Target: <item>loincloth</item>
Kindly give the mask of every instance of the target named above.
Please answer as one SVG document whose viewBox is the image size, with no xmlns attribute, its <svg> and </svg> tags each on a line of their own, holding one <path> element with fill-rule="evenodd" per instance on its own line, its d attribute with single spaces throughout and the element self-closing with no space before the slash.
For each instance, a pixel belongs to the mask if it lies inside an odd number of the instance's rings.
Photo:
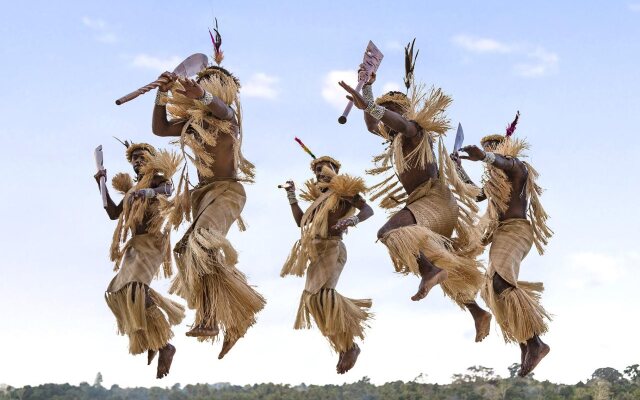
<svg viewBox="0 0 640 400">
<path fill-rule="evenodd" d="M 489 253 L 489 265 L 485 282 L 481 293 L 483 298 L 492 311 L 502 331 L 505 341 L 510 342 L 524 343 L 535 335 L 541 335 L 547 332 L 548 328 L 545 320 L 551 320 L 550 316 L 539 302 L 544 288 L 542 282 L 532 282 L 518 281 L 520 269 L 520 264 L 531 248 L 533 243 L 533 232 L 530 222 L 525 219 L 508 219 L 499 223 L 493 234 L 491 247 Z M 493 286 L 493 278 L 496 273 L 512 286 L 497 294 Z"/>
<path fill-rule="evenodd" d="M 155 235 L 148 234 L 134 235 L 125 245 L 119 271 L 110 283 L 106 291 L 109 292 L 116 292 L 122 289 L 126 285 L 132 282 L 138 282 L 149 285 L 158 272 L 163 261 L 162 238 Z"/>
<path fill-rule="evenodd" d="M 458 226 L 459 208 L 454 196 L 446 185 L 438 180 L 434 179 L 427 182 L 412 192 L 407 201 L 407 208 L 412 212 L 417 224 L 402 227 L 391 230 L 381 239 L 388 249 L 396 271 L 405 274 L 411 273 L 420 276 L 417 260 L 421 253 L 433 264 L 437 267 L 447 271 L 448 277 L 441 285 L 443 292 L 461 307 L 474 300 L 482 283 L 482 264 L 476 260 L 475 254 L 465 249 L 459 249 L 452 237 L 454 230 Z"/>
</svg>

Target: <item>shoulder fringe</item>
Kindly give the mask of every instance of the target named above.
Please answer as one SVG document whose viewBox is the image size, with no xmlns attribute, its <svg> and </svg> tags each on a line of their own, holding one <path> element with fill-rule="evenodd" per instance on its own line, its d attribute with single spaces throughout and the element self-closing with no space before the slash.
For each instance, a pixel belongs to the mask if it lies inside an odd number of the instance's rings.
<svg viewBox="0 0 640 400">
<path fill-rule="evenodd" d="M 304 214 L 310 218 L 304 220 L 301 229 L 301 239 L 295 243 L 280 273 L 282 277 L 288 275 L 303 276 L 310 262 L 314 260 L 317 256 L 315 248 L 311 243 L 316 236 L 327 237 L 329 228 L 328 221 L 329 213 L 336 210 L 342 198 L 355 196 L 360 193 L 366 194 L 368 190 L 363 179 L 359 177 L 354 177 L 346 175 L 335 175 L 327 185 L 330 195 L 317 204 L 312 204 Z M 309 180 L 305 182 L 306 190 L 301 197 L 306 200 L 315 202 L 324 194 L 320 190 L 321 186 Z M 345 216 L 352 215 L 355 210 L 353 206 Z"/>
<path fill-rule="evenodd" d="M 546 222 L 549 216 L 544 209 L 540 201 L 540 197 L 543 191 L 543 190 L 536 182 L 539 174 L 529 163 L 523 162 L 528 170 L 527 193 L 529 199 L 528 216 L 532 226 L 533 231 L 534 243 L 538 252 L 540 255 L 544 254 L 544 248 L 548 243 L 554 232 L 548 227 Z"/>
<path fill-rule="evenodd" d="M 422 135 L 419 145 L 414 148 L 409 154 L 404 155 L 402 151 L 402 134 L 393 143 L 396 170 L 400 173 L 409 168 L 416 167 L 425 168 L 427 164 L 435 162 L 432 145 L 436 138 L 445 134 L 450 128 L 450 122 L 445 113 L 447 108 L 452 103 L 452 98 L 444 93 L 441 88 L 431 87 L 427 93 L 422 84 L 418 85 L 413 84 L 410 100 L 412 105 L 408 111 L 404 116 L 418 124 L 421 129 Z"/>
<path fill-rule="evenodd" d="M 128 173 L 117 173 L 112 179 L 112 185 L 118 192 L 122 194 L 126 194 L 133 186 L 133 181 L 131 177 Z"/>
<path fill-rule="evenodd" d="M 408 196 L 400 183 L 393 167 L 393 150 L 390 144 L 385 152 L 373 158 L 375 167 L 365 172 L 370 175 L 380 175 L 387 174 L 381 182 L 369 188 L 371 194 L 370 201 L 374 202 L 380 198 L 383 198 L 379 203 L 380 206 L 389 212 L 394 212 L 403 206 Z"/>
<path fill-rule="evenodd" d="M 170 244 L 168 235 L 169 231 L 168 226 L 165 226 L 166 213 L 164 209 L 169 202 L 165 196 L 157 196 L 158 202 L 153 202 L 149 199 L 137 199 L 130 204 L 129 197 L 131 192 L 137 190 L 150 187 L 154 178 L 160 175 L 168 180 L 172 178 L 183 159 L 176 153 L 162 150 L 149 160 L 142 170 L 143 178 L 134 185 L 129 174 L 119 174 L 114 177 L 113 184 L 116 189 L 124 192 L 125 196 L 123 200 L 123 211 L 119 217 L 110 248 L 110 258 L 114 263 L 114 272 L 119 269 L 121 259 L 126 248 L 122 246 L 133 233 L 148 213 L 152 214 L 147 227 L 147 232 L 156 236 L 162 245 L 163 253 L 163 270 L 166 278 L 172 275 Z M 124 191 L 129 186 L 128 190 Z"/>
<path fill-rule="evenodd" d="M 360 193 L 365 194 L 369 191 L 368 190 L 364 181 L 361 177 L 354 177 L 346 174 L 338 175 L 333 177 L 328 185 L 329 190 L 341 197 L 353 197 Z"/>
<path fill-rule="evenodd" d="M 180 144 L 185 157 L 191 160 L 202 177 L 213 177 L 209 166 L 213 164 L 215 160 L 205 149 L 205 145 L 216 146 L 218 134 L 228 134 L 234 138 L 234 145 L 233 149 L 236 163 L 236 170 L 239 174 L 240 181 L 253 182 L 255 178 L 255 166 L 243 156 L 241 149 L 243 135 L 242 124 L 242 113 L 241 104 L 237 94 L 237 87 L 230 77 L 220 76 L 219 78 L 217 74 L 210 79 L 206 79 L 200 82 L 201 86 L 210 93 L 214 95 L 231 107 L 235 114 L 238 127 L 237 134 L 231 121 L 219 120 L 210 115 L 208 108 L 201 103 L 175 92 L 169 99 L 167 109 L 172 117 L 178 120 L 186 121 L 180 140 Z M 191 128 L 198 133 L 198 138 L 187 132 Z M 184 150 L 187 145 L 194 155 L 189 154 Z"/>
<path fill-rule="evenodd" d="M 305 181 L 304 186 L 301 190 L 300 198 L 308 202 L 312 202 L 316 200 L 322 193 L 316 184 L 312 179 L 308 179 L 310 180 Z"/>
</svg>

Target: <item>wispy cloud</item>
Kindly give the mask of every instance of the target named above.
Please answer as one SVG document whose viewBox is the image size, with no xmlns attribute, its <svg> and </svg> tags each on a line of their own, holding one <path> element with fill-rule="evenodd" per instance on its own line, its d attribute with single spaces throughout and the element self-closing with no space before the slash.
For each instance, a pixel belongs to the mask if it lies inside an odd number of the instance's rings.
<svg viewBox="0 0 640 400">
<path fill-rule="evenodd" d="M 323 86 L 321 92 L 323 98 L 336 109 L 341 110 L 345 107 L 348 101 L 345 96 L 348 94 L 338 85 L 339 81 L 343 80 L 354 88 L 357 83 L 357 73 L 353 70 L 333 70 L 326 74 L 323 82 Z"/>
<path fill-rule="evenodd" d="M 84 16 L 81 20 L 84 26 L 95 32 L 95 39 L 100 42 L 110 44 L 116 43 L 118 39 L 116 35 L 105 21 L 100 19 L 96 19 Z"/>
<path fill-rule="evenodd" d="M 246 83 L 242 87 L 242 96 L 261 98 L 271 100 L 273 100 L 277 98 L 279 94 L 279 90 L 276 86 L 279 80 L 279 78 L 259 72 L 252 75 Z"/>
<path fill-rule="evenodd" d="M 173 56 L 162 58 L 152 56 L 145 54 L 138 54 L 133 58 L 132 63 L 134 67 L 153 70 L 157 72 L 172 71 L 181 61 L 182 63 L 182 58 L 178 56 Z"/>
<path fill-rule="evenodd" d="M 633 12 L 640 12 L 640 3 L 629 3 L 628 6 L 629 10 Z"/>
<path fill-rule="evenodd" d="M 526 54 L 530 61 L 528 62 L 516 64 L 514 68 L 516 74 L 525 77 L 535 77 L 547 75 L 556 71 L 559 60 L 559 58 L 557 54 L 550 52 L 539 46 L 536 50 Z"/>
<path fill-rule="evenodd" d="M 476 53 L 510 53 L 514 50 L 511 46 L 493 39 L 487 38 L 482 38 L 461 34 L 453 37 L 452 40 L 454 44 L 468 51 Z"/>
<path fill-rule="evenodd" d="M 541 77 L 556 72 L 558 67 L 559 57 L 556 53 L 551 52 L 540 46 L 533 46 L 526 44 L 515 44 L 502 42 L 494 39 L 461 34 L 455 36 L 451 39 L 454 44 L 463 49 L 469 53 L 482 54 L 493 54 L 510 55 L 511 57 L 524 58 L 524 61 L 520 61 L 513 65 L 513 71 L 516 75 L 528 78 Z M 469 60 L 467 55 L 466 62 Z"/>
</svg>

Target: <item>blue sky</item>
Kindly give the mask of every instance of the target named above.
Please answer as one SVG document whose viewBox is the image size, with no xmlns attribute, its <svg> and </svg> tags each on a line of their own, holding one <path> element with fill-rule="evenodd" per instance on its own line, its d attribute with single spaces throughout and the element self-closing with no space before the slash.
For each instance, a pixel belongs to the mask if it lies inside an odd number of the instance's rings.
<svg viewBox="0 0 640 400">
<path fill-rule="evenodd" d="M 114 224 L 105 217 L 93 178 L 93 148 L 102 143 L 108 172 L 129 171 L 121 146 L 111 136 L 168 147 L 168 141 L 150 135 L 151 94 L 119 107 L 112 101 L 149 81 L 193 52 L 212 53 L 207 31 L 216 16 L 223 36 L 224 64 L 242 80 L 246 156 L 258 166 L 258 182 L 249 188 L 245 215 L 251 227 L 246 233 L 231 232 L 231 239 L 240 252 L 240 266 L 270 301 L 258 323 L 223 361 L 216 361 L 217 349 L 184 338 L 185 325 L 175 330 L 178 351 L 171 375 L 160 384 L 230 381 L 238 384 L 269 381 L 289 383 L 339 383 L 369 376 L 377 383 L 428 374 L 427 381 L 442 382 L 471 365 L 491 366 L 503 375 L 518 356 L 517 347 L 504 345 L 494 325 L 491 338 L 474 345 L 472 320 L 436 291 L 420 304 L 408 300 L 418 283 L 416 278 L 395 276 L 384 247 L 375 241 L 375 233 L 386 217 L 382 209 L 346 237 L 349 260 L 338 289 L 350 297 L 373 297 L 376 316 L 358 364 L 346 377 L 334 373 L 335 359 L 317 330 L 305 332 L 291 330 L 302 280 L 277 276 L 297 233 L 286 199 L 274 186 L 290 177 L 300 182 L 309 176 L 308 159 L 291 139 L 299 135 L 316 154 L 330 154 L 344 162 L 345 172 L 362 175 L 372 156 L 382 150 L 380 140 L 366 133 L 360 114 L 354 112 L 346 126 L 335 123 L 345 102 L 335 80 L 353 76 L 368 40 L 373 40 L 385 54 L 374 92 L 402 85 L 404 44 L 415 36 L 420 53 L 416 69 L 416 80 L 440 86 L 455 99 L 448 113 L 453 125 L 462 122 L 468 144 L 487 133 L 501 132 L 518 109 L 523 114 L 516 134 L 527 137 L 532 146 L 531 161 L 542 174 L 543 198 L 556 234 L 543 258 L 531 253 L 522 266 L 522 278 L 545 281 L 544 305 L 556 316 L 547 339 L 553 350 L 536 372 L 536 377 L 564 383 L 586 379 L 596 367 L 611 366 L 620 369 L 639 361 L 636 339 L 640 253 L 636 249 L 639 130 L 640 1 L 543 1 L 525 6 L 511 2 L 319 2 L 126 2 L 10 2 L 0 16 L 0 72 L 4 78 L 0 97 L 3 181 L 0 280 L 0 342 L 7 344 L 0 365 L 0 382 L 15 385 L 90 380 L 101 370 L 106 384 L 151 386 L 157 384 L 142 358 L 127 355 L 125 338 L 115 336 L 115 323 L 101 296 L 112 275 L 107 253 Z M 479 165 L 469 165 L 470 174 L 478 180 L 482 172 Z M 164 290 L 166 280 L 153 285 Z"/>
</svg>

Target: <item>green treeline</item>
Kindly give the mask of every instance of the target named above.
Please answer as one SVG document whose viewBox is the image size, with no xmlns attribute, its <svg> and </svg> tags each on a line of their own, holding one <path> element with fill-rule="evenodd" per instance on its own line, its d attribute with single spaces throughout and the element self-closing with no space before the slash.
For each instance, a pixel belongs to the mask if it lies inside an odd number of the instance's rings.
<svg viewBox="0 0 640 400">
<path fill-rule="evenodd" d="M 510 378 L 502 378 L 494 373 L 493 369 L 475 365 L 467 369 L 466 373 L 453 375 L 451 384 L 443 385 L 423 383 L 423 374 L 410 382 L 391 382 L 378 386 L 371 384 L 367 376 L 352 384 L 318 386 L 301 384 L 296 386 L 269 383 L 239 386 L 226 383 L 187 385 L 182 388 L 179 383 L 170 388 L 121 388 L 115 384 L 109 389 L 102 387 L 102 375 L 98 373 L 93 385 L 84 382 L 77 386 L 66 384 L 47 384 L 34 387 L 13 388 L 9 386 L 0 387 L 0 400 L 16 399 L 27 400 L 90 400 L 219 400 L 294 400 L 301 399 L 324 400 L 417 400 L 421 399 L 436 400 L 523 400 L 527 399 L 554 400 L 558 399 L 583 400 L 640 400 L 640 368 L 638 364 L 627 367 L 622 373 L 613 368 L 598 368 L 587 381 L 572 385 L 555 384 L 548 381 L 540 382 L 531 377 L 518 379 L 515 375 L 519 366 L 515 364 L 509 367 Z"/>
</svg>

